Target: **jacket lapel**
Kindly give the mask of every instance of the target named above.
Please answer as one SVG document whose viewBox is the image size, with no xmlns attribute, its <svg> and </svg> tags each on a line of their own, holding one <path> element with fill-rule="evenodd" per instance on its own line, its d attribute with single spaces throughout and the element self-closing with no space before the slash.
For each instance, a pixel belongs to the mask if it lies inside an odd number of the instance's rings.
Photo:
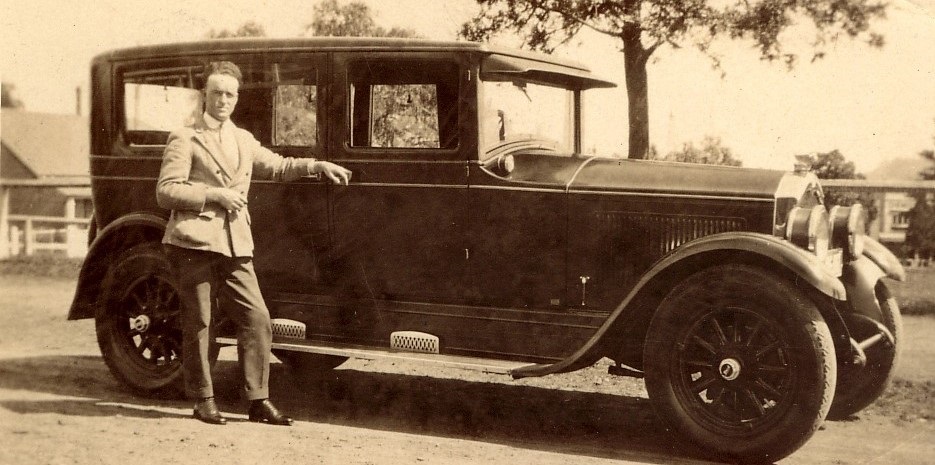
<svg viewBox="0 0 935 465">
<path fill-rule="evenodd" d="M 245 132 L 240 130 L 230 121 L 237 145 L 238 149 L 238 165 L 234 179 L 241 179 L 243 176 L 252 166 L 253 161 L 249 141 Z"/>
<path fill-rule="evenodd" d="M 195 133 L 193 139 L 200 144 L 220 167 L 228 179 L 233 179 L 234 169 L 227 163 L 226 159 L 222 154 L 222 150 L 214 140 L 214 138 L 209 138 L 205 135 L 208 128 L 204 120 L 203 116 L 199 115 L 196 119 L 193 129 Z"/>
</svg>

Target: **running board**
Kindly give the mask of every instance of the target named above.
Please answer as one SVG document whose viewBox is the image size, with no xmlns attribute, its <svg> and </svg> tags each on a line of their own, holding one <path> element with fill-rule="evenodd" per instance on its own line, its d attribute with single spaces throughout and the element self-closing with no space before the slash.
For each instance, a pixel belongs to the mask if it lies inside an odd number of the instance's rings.
<svg viewBox="0 0 935 465">
<path fill-rule="evenodd" d="M 312 341 L 292 342 L 278 342 L 274 341 L 271 349 L 339 356 L 367 360 L 398 360 L 432 364 L 449 367 L 466 369 L 488 373 L 511 375 L 515 370 L 535 365 L 527 362 L 518 362 L 472 357 L 410 352 L 388 349 L 379 349 L 356 345 L 331 343 L 327 345 L 321 345 Z M 215 341 L 222 345 L 237 345 L 237 339 L 228 337 L 216 337 Z"/>
</svg>

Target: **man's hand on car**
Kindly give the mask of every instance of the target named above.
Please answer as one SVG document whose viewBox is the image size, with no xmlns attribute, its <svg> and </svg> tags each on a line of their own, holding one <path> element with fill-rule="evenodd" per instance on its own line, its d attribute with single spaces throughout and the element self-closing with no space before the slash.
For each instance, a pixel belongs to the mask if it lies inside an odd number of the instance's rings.
<svg viewBox="0 0 935 465">
<path fill-rule="evenodd" d="M 319 173 L 323 174 L 333 182 L 340 185 L 347 185 L 351 177 L 351 171 L 345 168 L 333 163 L 325 161 L 316 161 L 311 168 L 311 173 Z"/>
</svg>

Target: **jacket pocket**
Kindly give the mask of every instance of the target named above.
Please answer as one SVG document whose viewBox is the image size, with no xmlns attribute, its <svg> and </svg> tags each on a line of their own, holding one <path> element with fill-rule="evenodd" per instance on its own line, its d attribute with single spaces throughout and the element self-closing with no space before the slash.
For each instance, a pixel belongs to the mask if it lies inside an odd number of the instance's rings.
<svg viewBox="0 0 935 465">
<path fill-rule="evenodd" d="M 203 212 L 192 212 L 178 211 L 174 212 L 175 218 L 175 223 L 172 233 L 173 237 L 188 243 L 195 245 L 208 245 L 215 234 L 216 227 L 214 221 L 216 215 L 213 211 L 207 210 Z"/>
</svg>

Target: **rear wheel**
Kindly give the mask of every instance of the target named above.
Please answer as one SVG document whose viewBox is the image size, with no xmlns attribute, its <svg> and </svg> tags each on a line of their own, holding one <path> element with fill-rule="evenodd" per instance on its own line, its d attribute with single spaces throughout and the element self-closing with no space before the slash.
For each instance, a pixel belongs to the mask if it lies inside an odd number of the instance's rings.
<svg viewBox="0 0 935 465">
<path fill-rule="evenodd" d="M 647 390 L 659 415 L 680 434 L 713 455 L 744 461 L 776 461 L 798 449 L 820 426 L 831 404 L 836 376 L 835 356 L 830 332 L 814 304 L 797 288 L 779 276 L 756 267 L 743 265 L 724 265 L 701 271 L 682 282 L 665 298 L 650 325 L 645 346 L 644 359 Z"/>
<path fill-rule="evenodd" d="M 899 359 L 902 330 L 902 321 L 897 302 L 892 296 L 884 283 L 878 283 L 876 292 L 882 315 L 882 325 L 889 331 L 888 335 L 866 349 L 866 363 L 861 366 L 852 365 L 840 370 L 835 395 L 828 418 L 834 420 L 844 419 L 857 413 L 875 401 L 884 392 L 891 382 Z M 875 322 L 863 319 L 848 325 L 851 337 L 860 343 L 883 333 Z"/>
<path fill-rule="evenodd" d="M 177 281 L 161 245 L 157 243 L 143 243 L 121 253 L 108 272 L 104 282 L 102 296 L 97 306 L 95 325 L 99 347 L 107 365 L 113 376 L 140 395 L 180 397 L 183 393 L 181 360 L 182 352 L 182 335 Z M 217 357 L 218 347 L 214 344 L 210 353 L 212 363 Z"/>
</svg>

